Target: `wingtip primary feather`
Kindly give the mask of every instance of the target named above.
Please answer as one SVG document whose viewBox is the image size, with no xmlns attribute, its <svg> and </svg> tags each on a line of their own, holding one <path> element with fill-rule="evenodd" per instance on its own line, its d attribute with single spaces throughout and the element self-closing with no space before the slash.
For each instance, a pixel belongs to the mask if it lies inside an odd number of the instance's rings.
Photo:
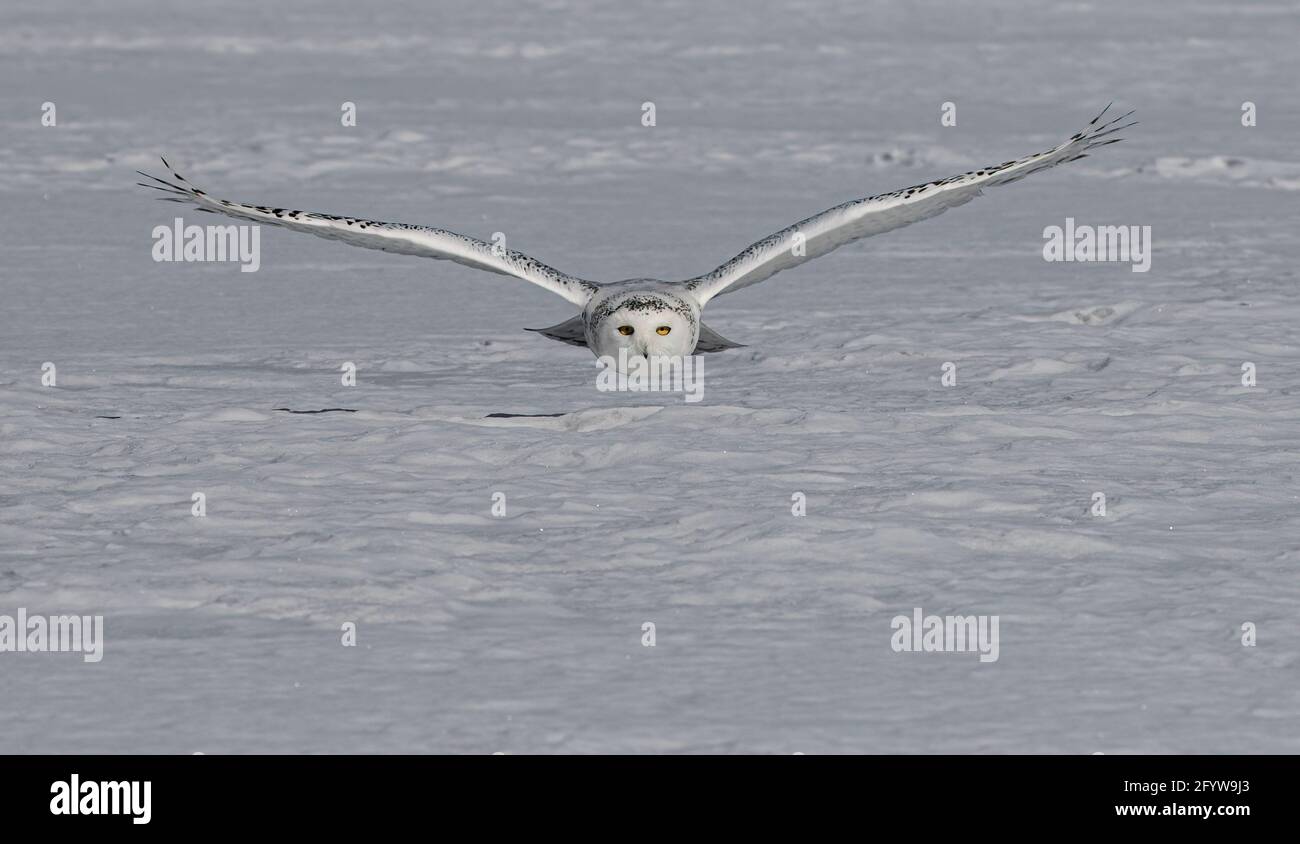
<svg viewBox="0 0 1300 844">
<path fill-rule="evenodd" d="M 1087 128 L 1073 137 L 1072 140 L 1083 140 L 1094 141 L 1098 138 L 1135 124 L 1136 122 L 1119 126 L 1115 125 L 1136 113 L 1136 108 L 1100 124 L 1099 123 L 1102 117 L 1113 107 L 1113 100 L 1095 117 L 1089 123 Z"/>
</svg>

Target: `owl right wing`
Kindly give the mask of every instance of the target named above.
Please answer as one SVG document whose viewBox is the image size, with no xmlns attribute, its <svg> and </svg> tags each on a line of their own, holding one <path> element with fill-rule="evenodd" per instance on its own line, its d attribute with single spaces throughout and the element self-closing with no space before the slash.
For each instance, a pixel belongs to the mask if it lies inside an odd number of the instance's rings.
<svg viewBox="0 0 1300 844">
<path fill-rule="evenodd" d="M 492 245 L 480 240 L 437 228 L 251 205 L 213 198 L 193 186 L 164 161 L 172 180 L 139 173 L 158 184 L 138 183 L 170 195 L 161 199 L 190 205 L 200 210 L 303 232 L 365 248 L 451 261 L 474 268 L 523 279 L 550 291 L 582 308 L 599 285 L 560 272 L 524 254 Z"/>
</svg>

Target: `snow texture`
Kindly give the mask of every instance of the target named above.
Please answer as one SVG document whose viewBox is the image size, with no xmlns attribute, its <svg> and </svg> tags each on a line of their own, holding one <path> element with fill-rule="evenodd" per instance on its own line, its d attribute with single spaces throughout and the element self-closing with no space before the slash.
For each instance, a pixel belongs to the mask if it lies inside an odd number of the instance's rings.
<svg viewBox="0 0 1300 844">
<path fill-rule="evenodd" d="M 1300 13 L 1293 3 L 1165 2 L 584 2 L 173 4 L 5 0 L 0 14 L 0 613 L 104 614 L 106 645 L 98 665 L 71 654 L 0 653 L 0 752 L 1065 753 L 1300 752 L 1298 260 Z M 591 353 L 523 331 L 572 317 L 572 305 L 518 280 L 264 228 L 258 273 L 219 263 L 154 263 L 153 226 L 222 221 L 151 199 L 132 183 L 162 155 L 212 193 L 240 201 L 438 226 L 508 245 L 584 279 L 689 278 L 717 265 L 757 238 L 834 204 L 1030 154 L 1069 137 L 1111 99 L 1143 121 L 1118 145 L 987 195 L 931 221 L 853 245 L 708 306 L 708 324 L 746 347 L 705 358 L 705 397 L 597 392 Z M 891 618 L 913 611 L 1000 616 L 1000 659 L 891 650 Z M 1088 225 L 1151 225 L 1153 267 L 1043 261 L 1043 228 L 1071 218 Z M 57 127 L 40 126 L 42 102 L 57 104 Z M 342 102 L 357 104 L 357 126 L 340 125 Z M 190 515 L 193 492 L 207 494 L 207 517 Z M 956 103 L 957 126 L 939 125 L 943 102 Z M 40 385 L 44 361 L 57 364 L 57 387 Z M 1256 103 L 1258 126 L 1241 125 L 1242 102 Z M 356 387 L 340 384 L 343 361 L 358 366 Z M 957 364 L 957 386 L 941 385 L 942 363 Z M 357 624 L 358 646 L 341 645 L 343 623 Z M 807 516 L 791 515 L 793 493 L 807 494 Z M 640 125 L 645 101 L 655 102 L 657 126 Z M 493 492 L 506 494 L 506 517 L 491 515 Z M 643 622 L 656 624 L 656 647 L 641 645 Z M 1257 365 L 1257 386 L 1241 385 L 1245 361 Z M 1091 514 L 1093 493 L 1106 493 L 1107 516 Z M 1257 625 L 1258 646 L 1242 646 L 1244 623 Z"/>
</svg>

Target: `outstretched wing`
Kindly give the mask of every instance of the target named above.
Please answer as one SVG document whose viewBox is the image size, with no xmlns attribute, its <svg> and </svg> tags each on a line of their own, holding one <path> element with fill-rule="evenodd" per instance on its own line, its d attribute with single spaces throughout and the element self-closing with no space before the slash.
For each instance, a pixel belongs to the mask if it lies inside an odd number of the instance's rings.
<svg viewBox="0 0 1300 844">
<path fill-rule="evenodd" d="M 712 272 L 684 282 L 702 304 L 717 295 L 738 290 L 764 280 L 778 272 L 817 258 L 847 243 L 927 219 L 978 197 L 984 187 L 1012 182 L 1043 169 L 1084 157 L 1091 148 L 1117 142 L 1120 138 L 1101 140 L 1135 123 L 1115 125 L 1133 113 L 1099 124 L 1109 105 L 1084 130 L 1051 150 L 956 176 L 838 205 L 760 240 Z"/>
<path fill-rule="evenodd" d="M 201 210 L 308 233 L 358 246 L 390 252 L 452 261 L 468 266 L 523 279 L 553 292 L 581 307 L 598 287 L 595 283 L 564 274 L 526 255 L 446 230 L 428 227 L 245 204 L 212 198 L 179 175 L 162 159 L 171 177 L 170 181 L 137 171 L 158 184 L 137 183 L 171 195 L 159 199 L 191 205 Z"/>
</svg>

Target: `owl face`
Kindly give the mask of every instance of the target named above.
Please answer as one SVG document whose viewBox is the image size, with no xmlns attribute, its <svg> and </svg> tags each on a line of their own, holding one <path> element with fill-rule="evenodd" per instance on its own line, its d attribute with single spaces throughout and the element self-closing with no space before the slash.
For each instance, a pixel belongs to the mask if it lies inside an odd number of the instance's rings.
<svg viewBox="0 0 1300 844">
<path fill-rule="evenodd" d="M 684 356 L 693 353 L 698 337 L 698 310 L 679 297 L 658 293 L 633 293 L 607 300 L 594 309 L 588 320 L 589 345 L 597 355 L 618 358 L 620 349 L 626 349 L 627 357 Z"/>
</svg>

